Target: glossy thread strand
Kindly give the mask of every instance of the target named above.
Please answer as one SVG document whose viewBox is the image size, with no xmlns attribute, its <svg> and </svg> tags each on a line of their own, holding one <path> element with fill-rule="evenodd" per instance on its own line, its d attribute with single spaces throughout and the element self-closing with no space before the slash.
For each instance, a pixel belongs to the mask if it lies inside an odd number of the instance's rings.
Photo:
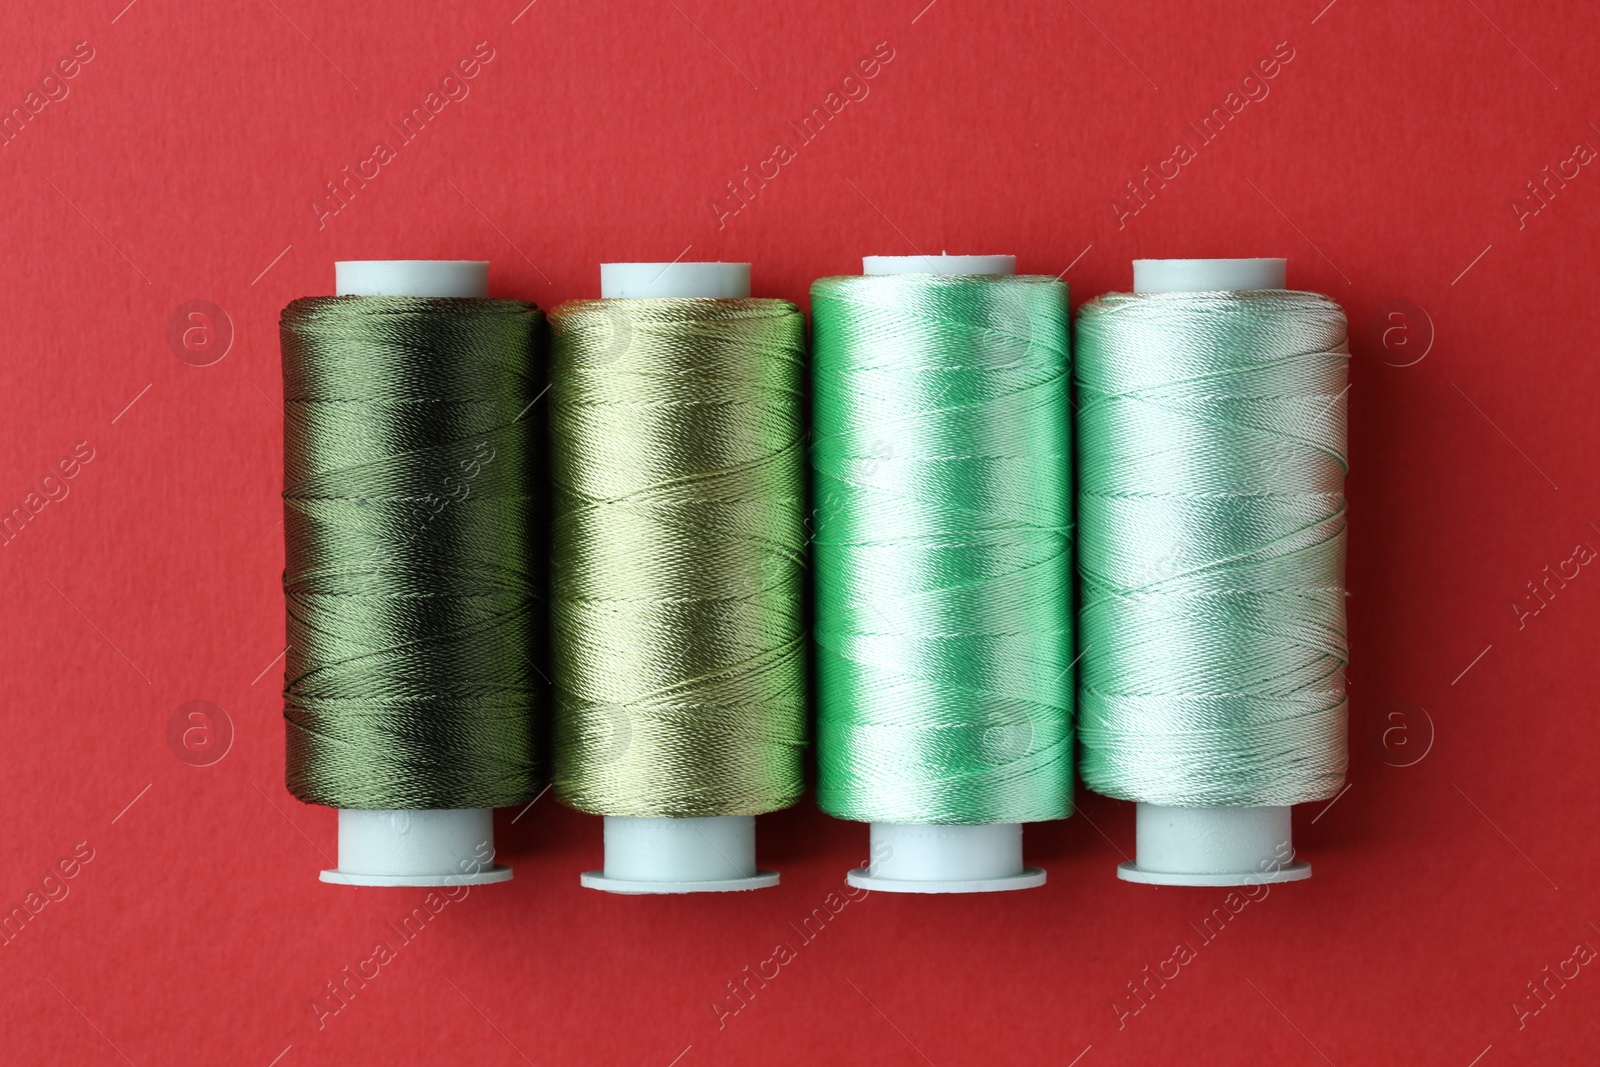
<svg viewBox="0 0 1600 1067">
<path fill-rule="evenodd" d="M 552 311 L 551 432 L 555 513 L 552 535 L 552 647 L 555 685 L 554 780 L 559 797 L 580 810 L 612 816 L 689 817 L 754 814 L 787 807 L 802 794 L 807 702 L 804 610 L 804 321 L 793 303 L 764 299 L 631 299 L 569 302 Z"/>
<path fill-rule="evenodd" d="M 1077 325 L 1082 684 L 1079 697 L 1082 778 L 1092 789 L 1113 797 L 1173 806 L 1286 805 L 1335 796 L 1346 770 L 1346 638 L 1344 592 L 1347 346 L 1345 317 L 1336 302 L 1315 294 L 1275 290 L 1104 296 L 1082 307 Z"/>
<path fill-rule="evenodd" d="M 283 311 L 285 588 L 288 610 L 285 704 L 288 789 L 304 801 L 344 808 L 446 809 L 506 806 L 531 800 L 543 785 L 538 724 L 544 699 L 535 665 L 543 606 L 539 593 L 532 446 L 543 316 L 533 305 L 514 301 L 352 296 L 295 300 Z"/>
<path fill-rule="evenodd" d="M 1011 823 L 1061 818 L 1072 811 L 1073 611 L 1071 457 L 1067 290 L 1046 277 L 902 275 L 821 279 L 813 285 L 814 476 L 819 805 L 831 815 L 862 821 L 949 824 Z"/>
</svg>

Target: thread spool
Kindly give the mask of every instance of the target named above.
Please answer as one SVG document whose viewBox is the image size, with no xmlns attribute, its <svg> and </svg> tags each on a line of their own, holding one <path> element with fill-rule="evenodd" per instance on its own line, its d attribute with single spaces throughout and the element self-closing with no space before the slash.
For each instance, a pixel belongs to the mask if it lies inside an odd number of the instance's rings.
<svg viewBox="0 0 1600 1067">
<path fill-rule="evenodd" d="M 1044 870 L 1023 863 L 1022 823 L 957 824 L 872 821 L 869 830 L 871 864 L 847 872 L 847 880 L 851 885 L 876 891 L 929 894 L 991 892 L 1034 888 L 1046 882 Z M 1015 273 L 1015 256 L 1006 255 L 966 256 L 864 256 L 863 275 L 1007 276 Z M 1065 298 L 1062 302 L 1062 340 L 1065 344 Z M 1070 785 L 1065 801 L 1070 807 Z M 1061 397 L 1064 415 L 1066 396 Z"/>
<path fill-rule="evenodd" d="M 1119 865 L 1117 877 L 1128 882 L 1161 885 L 1216 886 L 1290 882 L 1310 877 L 1310 863 L 1293 858 L 1291 807 L 1282 805 L 1190 807 L 1141 802 L 1136 803 L 1136 859 Z M 1219 260 L 1134 260 L 1134 290 L 1135 294 L 1285 290 L 1286 266 L 1284 259 L 1223 259 Z M 1080 343 L 1080 361 L 1086 347 Z"/>
<path fill-rule="evenodd" d="M 405 810 L 338 809 L 338 867 L 320 872 L 321 882 L 368 886 L 478 885 L 510 880 L 511 868 L 494 862 L 493 809 Z M 393 296 L 479 298 L 488 297 L 488 263 L 484 261 L 339 261 L 335 265 L 338 296 Z"/>
<path fill-rule="evenodd" d="M 581 874 L 580 885 L 605 892 L 630 895 L 744 891 L 776 886 L 779 872 L 759 868 L 756 861 L 756 827 L 754 815 L 736 814 L 689 817 L 645 817 L 604 814 L 604 867 Z M 741 299 L 750 297 L 750 263 L 677 263 L 607 263 L 601 265 L 601 295 L 603 300 L 661 299 Z"/>
</svg>

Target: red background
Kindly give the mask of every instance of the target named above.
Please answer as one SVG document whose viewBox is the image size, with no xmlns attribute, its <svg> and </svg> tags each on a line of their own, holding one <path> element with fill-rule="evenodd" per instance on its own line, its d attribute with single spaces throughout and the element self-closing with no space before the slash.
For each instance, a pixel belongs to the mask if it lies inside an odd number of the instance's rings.
<svg viewBox="0 0 1600 1067">
<path fill-rule="evenodd" d="M 0 952 L 0 1058 L 9 1063 L 635 1063 L 1114 1064 L 1158 1061 L 1492 1065 L 1564 1058 L 1600 1039 L 1600 976 L 1587 967 L 1536 1005 L 1525 985 L 1600 938 L 1593 692 L 1600 581 L 1585 567 L 1522 625 L 1512 603 L 1583 544 L 1600 547 L 1593 269 L 1600 172 L 1586 166 L 1520 226 L 1512 198 L 1600 134 L 1593 5 L 1475 0 L 1168 3 L 713 3 L 709 0 L 460 4 L 77 0 L 7 10 L 0 101 L 9 111 L 81 40 L 95 56 L 0 154 L 7 355 L 0 372 L 0 510 L 22 504 L 79 441 L 95 456 L 0 554 L 4 585 L 0 904 L 15 907 L 82 841 L 94 857 Z M 761 820 L 762 861 L 784 873 L 780 889 L 733 896 L 625 899 L 579 890 L 577 873 L 600 863 L 600 822 L 543 799 L 497 837 L 517 876 L 451 905 L 321 1029 L 310 1003 L 422 899 L 423 890 L 343 890 L 315 880 L 335 848 L 335 815 L 292 800 L 282 787 L 279 308 L 296 296 L 331 292 L 335 258 L 490 258 L 494 294 L 554 302 L 597 295 L 599 260 L 753 260 L 756 293 L 802 302 L 813 277 L 858 271 L 861 254 L 1015 251 L 1025 272 L 1065 273 L 1076 300 L 1129 285 L 1133 256 L 1288 255 L 1292 286 L 1335 294 L 1352 318 L 1351 788 L 1330 806 L 1296 811 L 1296 843 L 1317 874 L 1247 907 L 1209 944 L 1192 930 L 1226 891 L 1126 886 L 1112 872 L 1133 846 L 1132 806 L 1083 794 L 1080 816 L 1027 831 L 1028 858 L 1050 870 L 1045 889 L 980 897 L 872 897 L 846 906 L 809 945 L 792 931 L 866 854 L 866 831 L 801 806 Z M 481 41 L 495 50 L 469 89 L 322 227 L 308 204 Z M 709 203 L 885 40 L 895 58 L 722 229 Z M 1121 226 L 1112 202 L 1283 41 L 1295 57 L 1196 159 Z M 221 706 L 235 734 L 225 759 L 201 768 L 177 759 L 167 723 L 191 699 Z M 219 304 L 235 334 L 220 362 L 191 366 L 168 341 L 169 319 L 191 299 Z M 722 1027 L 710 1005 L 783 939 L 799 956 Z M 1134 1015 L 1112 1006 L 1183 938 L 1198 956 Z M 1384 347 L 1375 317 L 1397 300 L 1411 301 Z"/>
</svg>

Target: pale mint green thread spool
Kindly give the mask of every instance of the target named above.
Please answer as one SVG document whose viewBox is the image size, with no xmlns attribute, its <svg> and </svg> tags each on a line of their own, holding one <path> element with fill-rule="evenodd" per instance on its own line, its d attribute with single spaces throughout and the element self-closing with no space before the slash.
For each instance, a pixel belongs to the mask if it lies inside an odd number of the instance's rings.
<svg viewBox="0 0 1600 1067">
<path fill-rule="evenodd" d="M 1293 857 L 1289 804 L 1337 795 L 1345 769 L 1343 566 L 1347 345 L 1342 312 L 1327 298 L 1284 291 L 1283 260 L 1135 262 L 1135 294 L 1102 298 L 1084 308 L 1078 324 L 1082 609 L 1080 710 L 1084 781 L 1098 791 L 1138 801 L 1138 859 L 1118 870 L 1124 880 L 1164 884 L 1219 885 L 1304 879 L 1311 868 Z"/>
</svg>

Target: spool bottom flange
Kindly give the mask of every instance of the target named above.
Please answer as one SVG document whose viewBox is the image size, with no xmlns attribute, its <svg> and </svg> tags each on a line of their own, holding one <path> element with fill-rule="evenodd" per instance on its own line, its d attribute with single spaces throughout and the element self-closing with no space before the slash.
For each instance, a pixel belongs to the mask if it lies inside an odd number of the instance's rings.
<svg viewBox="0 0 1600 1067">
<path fill-rule="evenodd" d="M 605 867 L 580 875 L 581 886 L 615 894 L 637 895 L 748 891 L 778 885 L 778 872 L 758 869 L 755 863 L 755 817 L 733 815 L 691 818 L 604 817 Z"/>
<path fill-rule="evenodd" d="M 871 823 L 871 863 L 868 867 L 852 869 L 845 877 L 849 886 L 880 892 L 934 894 L 1004 892 L 1038 887 L 1046 882 L 1046 871 L 1022 864 L 1022 825 L 1017 823 L 967 825 Z"/>
<path fill-rule="evenodd" d="M 1133 883 L 1176 886 L 1227 886 L 1284 883 L 1310 878 L 1311 864 L 1294 859 L 1290 806 L 1186 807 L 1139 803 L 1136 807 L 1136 859 L 1118 866 L 1118 878 Z"/>
<path fill-rule="evenodd" d="M 493 863 L 493 809 L 405 810 L 340 809 L 338 817 L 338 867 L 321 871 L 320 881 L 331 884 L 387 887 L 443 886 L 468 886 L 503 882 L 513 877 L 510 867 Z"/>
</svg>

